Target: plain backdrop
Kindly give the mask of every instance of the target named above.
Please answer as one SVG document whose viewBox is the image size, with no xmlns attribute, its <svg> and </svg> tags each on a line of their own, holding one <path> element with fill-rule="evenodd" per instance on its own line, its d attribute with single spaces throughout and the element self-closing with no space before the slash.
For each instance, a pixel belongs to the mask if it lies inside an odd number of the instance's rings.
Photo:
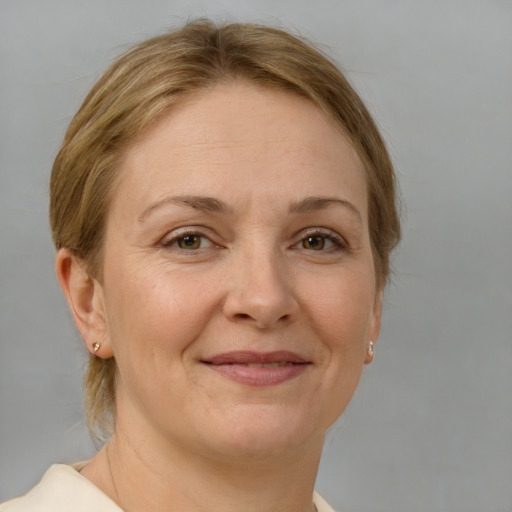
<svg viewBox="0 0 512 512">
<path fill-rule="evenodd" d="M 512 511 L 512 4 L 510 0 L 314 0 L 133 1 L 129 0 L 0 0 L 0 501 L 23 492 L 36 483 L 50 463 L 76 461 L 92 456 L 94 449 L 83 423 L 81 383 L 85 355 L 54 276 L 52 247 L 47 220 L 48 183 L 51 166 L 66 127 L 88 89 L 113 58 L 131 44 L 198 16 L 213 16 L 216 20 L 255 21 L 279 25 L 317 41 L 343 68 L 376 117 L 391 150 L 401 182 L 404 203 L 404 240 L 394 260 L 394 282 L 387 292 L 383 328 L 373 365 L 367 367 L 353 402 L 329 434 L 316 488 L 342 512 L 508 512 Z"/>
</svg>

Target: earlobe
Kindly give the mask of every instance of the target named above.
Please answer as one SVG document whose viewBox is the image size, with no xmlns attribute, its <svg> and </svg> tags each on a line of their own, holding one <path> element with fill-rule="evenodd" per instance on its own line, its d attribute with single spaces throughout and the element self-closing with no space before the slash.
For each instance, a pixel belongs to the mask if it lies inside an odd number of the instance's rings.
<svg viewBox="0 0 512 512">
<path fill-rule="evenodd" d="M 377 291 L 373 308 L 371 315 L 371 320 L 369 332 L 369 338 L 366 343 L 366 355 L 364 363 L 369 364 L 373 361 L 374 355 L 375 342 L 377 341 L 380 332 L 382 311 L 383 299 L 383 289 Z"/>
<path fill-rule="evenodd" d="M 58 279 L 76 324 L 88 351 L 93 355 L 104 358 L 112 357 L 113 353 L 108 333 L 105 308 L 103 296 L 103 289 L 100 283 L 91 276 L 84 263 L 79 259 L 67 248 L 60 248 L 56 256 L 56 271 Z"/>
</svg>

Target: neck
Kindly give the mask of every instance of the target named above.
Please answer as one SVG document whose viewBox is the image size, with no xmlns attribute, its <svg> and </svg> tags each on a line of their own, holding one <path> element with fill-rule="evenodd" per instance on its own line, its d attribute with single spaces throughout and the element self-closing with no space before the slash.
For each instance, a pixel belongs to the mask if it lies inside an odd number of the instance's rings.
<svg viewBox="0 0 512 512">
<path fill-rule="evenodd" d="M 201 455 L 179 447 L 133 442 L 128 433 L 117 429 L 110 442 L 81 473 L 86 476 L 126 512 L 162 512 L 179 510 L 185 512 L 238 512 L 242 510 L 249 512 L 309 512 L 313 510 L 312 498 L 314 485 L 324 439 L 318 439 L 309 446 L 298 449 L 291 453 L 260 456 L 240 456 L 237 460 Z"/>
</svg>

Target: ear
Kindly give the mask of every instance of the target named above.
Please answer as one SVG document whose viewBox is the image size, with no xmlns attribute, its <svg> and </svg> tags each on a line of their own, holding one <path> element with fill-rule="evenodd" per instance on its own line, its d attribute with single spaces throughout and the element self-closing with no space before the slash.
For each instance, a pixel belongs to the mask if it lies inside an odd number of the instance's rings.
<svg viewBox="0 0 512 512">
<path fill-rule="evenodd" d="M 60 248 L 56 256 L 56 273 L 62 289 L 76 324 L 88 351 L 93 355 L 103 358 L 108 358 L 113 356 L 112 348 L 108 334 L 108 326 L 105 308 L 103 289 L 100 283 L 90 275 L 84 262 L 79 259 L 67 248 Z"/>
<path fill-rule="evenodd" d="M 377 341 L 380 332 L 384 290 L 382 286 L 376 292 L 373 307 L 371 313 L 368 336 L 368 340 L 366 340 L 366 355 L 364 363 L 369 364 L 373 361 L 374 355 L 373 347 Z M 371 349 L 370 346 L 370 342 L 372 342 Z"/>
</svg>

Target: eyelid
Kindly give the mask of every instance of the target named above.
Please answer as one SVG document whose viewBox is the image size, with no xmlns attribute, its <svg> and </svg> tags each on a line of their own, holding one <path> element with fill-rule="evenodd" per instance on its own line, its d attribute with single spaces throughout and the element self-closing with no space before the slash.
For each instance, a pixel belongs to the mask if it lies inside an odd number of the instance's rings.
<svg viewBox="0 0 512 512">
<path fill-rule="evenodd" d="M 350 247 L 348 243 L 345 238 L 340 235 L 336 232 L 328 228 L 316 227 L 308 228 L 303 230 L 297 235 L 298 239 L 293 245 L 294 247 L 301 243 L 305 238 L 312 236 L 316 236 L 323 237 L 331 241 L 336 245 L 338 250 L 348 250 Z M 329 251 L 329 249 L 326 250 L 317 252 L 325 252 Z"/>
<path fill-rule="evenodd" d="M 178 228 L 169 232 L 163 237 L 162 237 L 158 243 L 161 246 L 165 248 L 170 248 L 174 246 L 179 239 L 188 236 L 196 236 L 205 239 L 209 241 L 209 246 L 215 246 L 220 247 L 220 244 L 218 244 L 213 241 L 211 236 L 204 232 L 208 230 L 204 227 L 198 226 L 185 226 L 187 227 Z M 190 250 L 188 252 L 192 252 L 195 250 Z"/>
<path fill-rule="evenodd" d="M 188 236 L 196 236 L 205 239 L 209 242 L 208 247 L 222 247 L 222 245 L 213 240 L 213 236 L 209 234 L 211 230 L 203 226 L 185 226 L 169 232 L 159 240 L 158 245 L 165 248 L 172 248 L 180 238 Z M 350 247 L 346 239 L 334 231 L 328 228 L 318 227 L 310 227 L 302 230 L 294 236 L 294 241 L 291 247 L 296 247 L 306 238 L 312 236 L 322 237 L 331 241 L 336 247 L 333 249 L 348 250 Z M 331 248 L 320 252 L 328 252 Z M 185 252 L 194 252 L 192 250 Z"/>
</svg>

